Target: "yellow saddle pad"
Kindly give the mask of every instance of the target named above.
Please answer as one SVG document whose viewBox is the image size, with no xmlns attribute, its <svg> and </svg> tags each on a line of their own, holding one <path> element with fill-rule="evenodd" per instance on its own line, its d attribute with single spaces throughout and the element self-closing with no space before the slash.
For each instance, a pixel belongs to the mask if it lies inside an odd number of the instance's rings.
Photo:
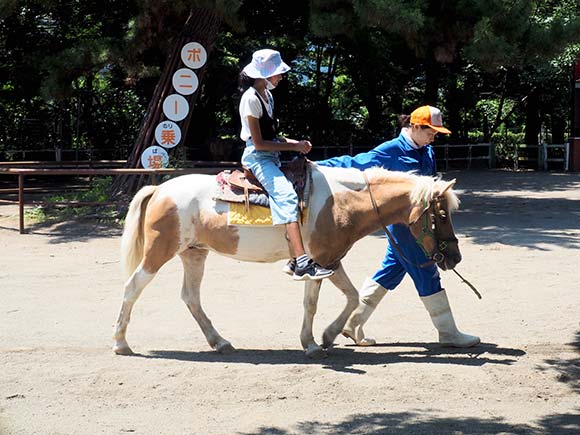
<svg viewBox="0 0 580 435">
<path fill-rule="evenodd" d="M 245 204 L 241 203 L 229 203 L 228 224 L 233 225 L 268 226 L 273 226 L 273 223 L 270 208 L 254 205 L 250 205 L 248 212 L 246 209 Z M 307 211 L 305 208 L 304 213 L 304 220 L 306 219 Z"/>
<path fill-rule="evenodd" d="M 250 204 L 249 211 L 246 210 L 245 204 L 241 203 L 229 203 L 228 221 L 229 225 L 239 225 L 272 226 L 273 224 L 270 207 L 251 205 Z"/>
</svg>

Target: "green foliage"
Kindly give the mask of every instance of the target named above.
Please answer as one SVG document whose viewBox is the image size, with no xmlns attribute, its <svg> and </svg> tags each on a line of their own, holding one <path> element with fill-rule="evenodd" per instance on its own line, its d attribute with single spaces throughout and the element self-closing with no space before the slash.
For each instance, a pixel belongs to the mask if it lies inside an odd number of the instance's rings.
<svg viewBox="0 0 580 435">
<path fill-rule="evenodd" d="M 45 222 L 49 219 L 46 212 L 45 208 L 41 206 L 37 206 L 30 209 L 25 210 L 25 218 L 27 222 L 34 223 L 41 223 Z"/>
<path fill-rule="evenodd" d="M 335 119 L 345 122 L 349 122 L 358 129 L 364 128 L 369 116 L 368 110 L 364 105 L 362 101 L 356 92 L 356 88 L 352 79 L 348 74 L 342 74 L 336 77 L 332 90 L 330 101 L 330 107 Z M 352 95 L 352 98 L 348 99 L 344 98 L 345 95 Z"/>
<path fill-rule="evenodd" d="M 525 143 L 524 140 L 524 133 L 515 133 L 506 129 L 504 125 L 502 125 L 497 133 L 492 136 L 492 141 L 495 145 L 496 163 L 497 167 L 507 167 L 511 168 L 515 167 L 516 147 Z"/>
<path fill-rule="evenodd" d="M 100 177 L 93 180 L 89 189 L 85 191 L 69 193 L 70 194 L 56 195 L 52 196 L 47 199 L 48 202 L 62 202 L 67 201 L 90 202 L 105 202 L 109 200 L 107 190 L 112 181 L 112 177 Z"/>
<path fill-rule="evenodd" d="M 454 134 L 450 139 L 453 143 L 488 139 L 494 127 L 500 160 L 509 163 L 513 145 L 527 129 L 538 128 L 524 121 L 533 91 L 538 96 L 535 109 L 549 136 L 563 137 L 570 118 L 570 68 L 579 55 L 580 11 L 576 0 L 458 0 L 441 2 L 433 0 L 194 0 L 103 0 L 99 2 L 19 0 L 0 0 L 0 159 L 22 158 L 14 150 L 73 149 L 83 157 L 119 159 L 127 158 L 176 35 L 181 31 L 191 8 L 207 8 L 220 16 L 224 24 L 210 58 L 192 118 L 192 129 L 187 146 L 171 151 L 171 165 L 180 166 L 190 159 L 240 158 L 237 75 L 257 48 L 276 47 L 293 69 L 274 93 L 282 131 L 290 137 L 309 137 L 316 146 L 335 145 L 338 154 L 350 147 L 369 148 L 396 134 L 396 115 L 426 103 L 439 105 Z"/>
<path fill-rule="evenodd" d="M 368 1 L 354 0 L 311 0 L 310 25 L 316 37 L 330 37 L 338 35 L 344 35 L 353 36 L 360 28 L 372 28 L 381 29 L 393 34 L 401 34 L 413 39 L 417 32 L 421 30 L 425 22 L 425 17 L 422 10 L 423 1 L 415 0 L 408 1 L 402 0 L 372 0 Z"/>
<path fill-rule="evenodd" d="M 86 218 L 95 219 L 100 222 L 105 222 L 109 224 L 120 224 L 120 218 L 123 213 L 117 206 L 104 204 L 111 200 L 108 191 L 112 181 L 112 177 L 100 177 L 93 180 L 89 189 L 85 191 L 68 193 L 52 196 L 45 199 L 50 205 L 34 208 L 27 211 L 25 217 L 30 220 L 37 223 L 54 222 L 78 218 Z M 95 205 L 88 206 L 84 205 L 75 205 L 75 203 L 82 203 L 85 202 L 97 203 Z M 103 202 L 103 206 L 98 204 Z"/>
<path fill-rule="evenodd" d="M 481 0 L 478 4 L 482 17 L 475 25 L 473 38 L 466 48 L 465 53 L 468 58 L 476 62 L 486 71 L 493 71 L 500 67 L 519 67 L 538 64 L 559 55 L 572 43 L 577 42 L 580 29 L 580 18 L 578 14 L 578 5 L 575 1 L 551 2 L 539 2 L 528 0 L 507 1 L 503 0 Z"/>
<path fill-rule="evenodd" d="M 513 113 L 514 106 L 516 106 L 517 102 L 513 100 L 508 100 L 503 102 L 501 109 L 501 113 L 499 113 L 500 109 L 500 101 L 497 99 L 480 99 L 476 104 L 476 108 L 490 123 L 494 120 L 498 118 L 505 121 L 515 121 L 515 116 Z M 509 116 L 511 112 L 512 116 Z"/>
</svg>

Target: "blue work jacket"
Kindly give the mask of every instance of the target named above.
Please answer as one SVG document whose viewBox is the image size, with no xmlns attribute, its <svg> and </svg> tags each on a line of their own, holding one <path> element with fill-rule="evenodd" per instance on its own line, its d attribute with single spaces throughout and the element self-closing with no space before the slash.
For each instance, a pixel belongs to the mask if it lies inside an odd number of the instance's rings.
<svg viewBox="0 0 580 435">
<path fill-rule="evenodd" d="M 421 175 L 427 175 L 431 176 L 436 175 L 436 168 L 434 150 L 430 145 L 425 146 L 416 149 L 408 143 L 404 135 L 402 133 L 396 138 L 379 145 L 370 151 L 352 156 L 346 155 L 316 162 L 320 166 L 355 168 L 362 170 L 374 167 L 381 167 L 389 170 L 406 172 L 409 171 L 415 171 Z"/>
</svg>

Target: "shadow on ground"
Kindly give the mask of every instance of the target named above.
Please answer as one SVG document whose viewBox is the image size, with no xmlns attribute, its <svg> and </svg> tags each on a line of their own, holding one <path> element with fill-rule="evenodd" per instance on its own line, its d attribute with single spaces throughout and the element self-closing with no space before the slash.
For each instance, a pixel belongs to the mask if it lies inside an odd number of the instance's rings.
<svg viewBox="0 0 580 435">
<path fill-rule="evenodd" d="M 290 364 L 307 365 L 320 365 L 325 369 L 356 374 L 363 374 L 367 372 L 361 368 L 369 365 L 385 365 L 401 363 L 440 364 L 452 364 L 468 366 L 482 366 L 486 364 L 511 365 L 517 361 L 517 357 L 525 355 L 524 351 L 517 349 L 499 347 L 493 344 L 482 344 L 472 349 L 455 349 L 442 347 L 438 344 L 414 343 L 396 343 L 392 344 L 379 344 L 374 348 L 382 348 L 380 352 L 366 352 L 352 347 L 331 349 L 327 358 L 319 360 L 307 359 L 303 351 L 286 349 L 282 350 L 241 349 L 230 355 L 223 355 L 213 351 L 194 352 L 169 350 L 170 351 L 155 350 L 145 354 L 135 354 L 134 356 L 143 358 L 164 359 L 197 362 L 222 362 L 262 365 L 286 365 Z"/>
<path fill-rule="evenodd" d="M 570 249 L 580 249 L 580 201 L 560 198 L 522 198 L 499 196 L 488 196 L 466 193 L 461 197 L 462 203 L 461 208 L 454 216 L 455 229 L 457 233 L 470 238 L 476 244 L 502 243 L 502 244 L 541 250 L 546 250 L 545 245 L 551 244 Z"/>
<path fill-rule="evenodd" d="M 572 249 L 580 249 L 580 198 L 546 197 L 546 193 L 556 193 L 576 188 L 580 191 L 580 174 L 562 173 L 491 171 L 464 171 L 446 173 L 444 179 L 458 178 L 456 188 L 460 192 L 461 205 L 460 210 L 453 215 L 457 234 L 470 238 L 476 244 L 486 244 L 497 243 L 539 250 L 550 249 L 545 245 L 555 245 Z M 544 194 L 544 198 L 518 196 L 517 192 L 530 192 Z M 516 192 L 511 196 L 505 192 Z"/>
<path fill-rule="evenodd" d="M 576 393 L 580 393 L 580 331 L 577 332 L 574 340 L 570 344 L 574 349 L 576 353 L 576 357 L 571 359 L 549 359 L 545 361 L 548 366 L 556 370 L 558 374 L 557 379 L 561 382 L 568 384 L 571 389 Z M 579 435 L 580 431 L 578 431 Z"/>
<path fill-rule="evenodd" d="M 25 233 L 23 237 L 27 235 L 40 235 L 49 237 L 48 244 L 60 244 L 72 242 L 86 242 L 94 239 L 103 238 L 120 237 L 122 233 L 121 225 L 108 223 L 98 223 L 97 220 L 79 220 L 81 219 L 62 222 L 27 223 L 25 226 Z M 3 230 L 18 233 L 19 231 L 18 227 L 9 227 L 0 225 L 0 230 Z"/>
<path fill-rule="evenodd" d="M 471 171 L 450 171 L 444 174 L 443 179 L 450 180 L 454 178 L 458 180 L 455 188 L 468 191 L 473 190 L 489 193 L 511 191 L 519 192 L 523 191 L 544 192 L 553 192 L 566 191 L 572 188 L 576 188 L 580 189 L 580 174 L 576 173 L 560 173 L 537 171 L 526 171 L 520 172 L 516 171 L 494 170 L 479 171 L 473 170 Z M 483 178 L 486 184 L 481 183 Z"/>
<path fill-rule="evenodd" d="M 417 412 L 360 414 L 354 415 L 339 423 L 325 423 L 317 421 L 300 422 L 291 430 L 274 427 L 264 427 L 252 432 L 237 432 L 241 435 L 288 435 L 292 434 L 325 435 L 377 435 L 381 434 L 406 435 L 412 434 L 417 435 L 461 435 L 465 434 L 476 435 L 516 434 L 537 435 L 577 435 L 580 431 L 580 412 L 575 414 L 559 414 L 548 416 L 533 424 L 516 425 L 507 423 L 500 418 L 493 419 L 471 418 L 439 418 L 435 416 L 426 416 L 426 411 L 422 410 Z"/>
<path fill-rule="evenodd" d="M 118 237 L 122 236 L 122 228 L 119 224 L 103 223 L 99 223 L 94 220 L 74 220 L 59 223 L 35 224 L 28 227 L 29 233 L 33 234 L 50 236 L 49 244 L 58 244 L 72 242 L 81 242 L 88 241 L 92 239 Z"/>
<path fill-rule="evenodd" d="M 473 243 L 483 245 L 496 243 L 538 250 L 548 250 L 550 245 L 572 249 L 580 249 L 580 194 L 574 198 L 550 197 L 523 197 L 516 194 L 506 195 L 508 191 L 512 192 L 555 193 L 577 188 L 580 193 L 580 174 L 547 173 L 543 172 L 471 171 L 446 173 L 444 178 L 449 180 L 455 177 L 459 180 L 456 186 L 460 195 L 461 207 L 453 216 L 456 234 L 470 239 Z M 385 237 L 383 231 L 378 231 L 374 236 Z"/>
</svg>

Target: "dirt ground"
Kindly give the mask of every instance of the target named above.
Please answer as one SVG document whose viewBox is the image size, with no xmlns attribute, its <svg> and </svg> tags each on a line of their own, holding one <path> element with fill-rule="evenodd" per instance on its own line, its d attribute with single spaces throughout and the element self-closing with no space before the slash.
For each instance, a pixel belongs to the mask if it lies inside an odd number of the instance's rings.
<svg viewBox="0 0 580 435">
<path fill-rule="evenodd" d="M 326 360 L 305 360 L 299 341 L 302 311 L 302 286 L 281 273 L 282 262 L 268 265 L 243 263 L 210 254 L 202 290 L 204 307 L 217 328 L 239 351 L 231 356 L 212 352 L 179 296 L 182 266 L 177 258 L 165 266 L 137 303 L 127 335 L 136 356 L 116 356 L 111 352 L 113 327 L 123 295 L 119 261 L 120 230 L 75 223 L 29 226 L 31 233 L 19 236 L 14 206 L 0 205 L 0 434 L 308 434 L 580 434 L 580 174 L 480 171 L 446 173 L 446 180 L 457 176 L 463 207 L 454 217 L 464 259 L 457 269 L 484 294 L 481 302 L 451 271 L 442 274 L 459 328 L 482 337 L 483 344 L 469 350 L 453 350 L 437 346 L 435 330 L 409 279 L 386 297 L 365 329 L 380 342 L 374 348 L 356 348 L 341 336 Z M 384 237 L 370 236 L 358 242 L 343 262 L 357 286 L 378 267 L 386 244 Z M 342 308 L 345 298 L 329 283 L 324 283 L 315 328 L 317 338 Z"/>
</svg>

